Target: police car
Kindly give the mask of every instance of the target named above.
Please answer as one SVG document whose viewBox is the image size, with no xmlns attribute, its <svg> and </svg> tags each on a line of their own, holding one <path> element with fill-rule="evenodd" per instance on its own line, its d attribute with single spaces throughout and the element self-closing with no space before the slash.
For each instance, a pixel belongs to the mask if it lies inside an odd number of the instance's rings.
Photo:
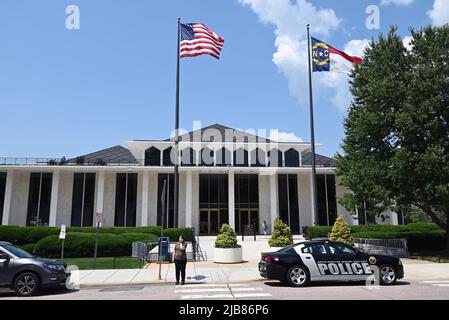
<svg viewBox="0 0 449 320">
<path fill-rule="evenodd" d="M 364 281 L 369 280 L 373 283 L 378 283 L 382 285 L 394 285 L 398 279 L 403 278 L 404 274 L 402 262 L 397 258 L 380 255 L 370 255 L 347 245 L 327 240 L 313 240 L 311 241 L 304 241 L 284 248 L 274 253 L 262 253 L 259 269 L 260 275 L 265 278 L 285 282 L 294 287 L 304 287 L 315 281 Z"/>
</svg>

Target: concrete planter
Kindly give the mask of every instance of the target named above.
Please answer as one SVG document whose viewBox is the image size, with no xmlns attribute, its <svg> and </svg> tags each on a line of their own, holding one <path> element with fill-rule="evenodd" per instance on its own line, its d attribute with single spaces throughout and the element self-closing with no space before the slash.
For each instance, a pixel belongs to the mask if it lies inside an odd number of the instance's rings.
<svg viewBox="0 0 449 320">
<path fill-rule="evenodd" d="M 214 262 L 217 263 L 231 264 L 235 263 L 239 263 L 243 262 L 243 256 L 242 247 L 236 248 L 216 248 L 215 246 L 214 251 Z"/>
</svg>

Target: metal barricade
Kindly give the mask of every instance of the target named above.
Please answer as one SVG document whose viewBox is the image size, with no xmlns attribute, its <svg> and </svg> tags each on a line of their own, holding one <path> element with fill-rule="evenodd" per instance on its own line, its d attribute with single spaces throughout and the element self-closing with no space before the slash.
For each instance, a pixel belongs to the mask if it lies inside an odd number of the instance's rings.
<svg viewBox="0 0 449 320">
<path fill-rule="evenodd" d="M 364 239 L 358 238 L 354 240 L 354 246 L 359 249 L 360 249 L 369 254 L 377 254 L 393 256 L 399 258 L 409 258 L 409 253 L 406 239 Z"/>
<path fill-rule="evenodd" d="M 176 244 L 171 243 L 168 252 L 166 250 L 169 248 L 165 248 L 162 252 L 164 254 L 160 254 L 159 250 L 160 250 L 158 241 L 154 241 L 152 242 L 134 242 L 132 245 L 132 256 L 143 260 L 147 263 L 171 263 L 173 258 L 173 254 L 174 248 Z M 202 256 L 201 250 L 198 243 L 186 242 L 186 250 L 187 260 L 191 262 L 197 260 L 199 256 L 202 260 L 206 260 Z"/>
</svg>

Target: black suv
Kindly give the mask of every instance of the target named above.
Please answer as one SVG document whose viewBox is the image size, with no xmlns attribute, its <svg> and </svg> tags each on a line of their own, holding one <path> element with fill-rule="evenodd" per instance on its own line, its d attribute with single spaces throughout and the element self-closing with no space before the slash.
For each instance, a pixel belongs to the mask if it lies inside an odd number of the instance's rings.
<svg viewBox="0 0 449 320">
<path fill-rule="evenodd" d="M 0 242 L 0 287 L 4 287 L 12 289 L 20 296 L 30 296 L 35 294 L 41 289 L 47 289 L 60 287 L 65 288 L 66 282 L 70 275 L 65 263 L 54 260 L 37 258 L 25 251 L 7 242 Z"/>
</svg>

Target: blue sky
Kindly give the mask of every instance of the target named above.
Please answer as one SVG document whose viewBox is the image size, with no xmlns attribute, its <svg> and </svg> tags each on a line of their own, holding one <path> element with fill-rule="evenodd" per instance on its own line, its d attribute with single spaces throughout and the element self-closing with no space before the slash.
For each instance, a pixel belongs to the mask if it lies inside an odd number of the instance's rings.
<svg viewBox="0 0 449 320">
<path fill-rule="evenodd" d="M 380 5 L 381 1 L 231 0 L 179 0 L 157 1 L 140 0 L 130 1 L 80 0 L 76 1 L 54 0 L 0 0 L 0 7 L 0 156 L 35 157 L 75 156 L 119 144 L 131 139 L 163 139 L 169 136 L 174 124 L 177 16 L 181 16 L 185 22 L 202 22 L 224 37 L 226 42 L 219 62 L 208 56 L 183 60 L 181 68 L 181 128 L 191 129 L 193 120 L 200 120 L 204 126 L 218 122 L 232 127 L 244 129 L 275 129 L 295 135 L 306 141 L 310 140 L 306 82 L 301 53 L 305 48 L 302 44 L 306 23 L 311 23 L 313 34 L 340 49 L 350 48 L 387 30 L 392 23 L 398 25 L 400 34 L 406 36 L 409 28 L 444 22 L 447 16 L 438 15 L 442 7 L 433 15 L 427 13 L 434 4 L 426 0 L 394 0 L 398 4 Z M 318 153 L 332 156 L 338 149 L 344 134 L 342 124 L 347 109 L 347 80 L 317 73 L 314 77 L 315 95 L 316 141 L 322 144 Z M 380 31 L 365 28 L 366 6 L 377 3 L 380 9 Z M 66 30 L 66 6 L 73 4 L 80 8 L 81 30 Z M 293 46 L 293 56 L 287 57 L 289 45 Z M 302 17 L 307 9 L 312 13 Z"/>
</svg>

